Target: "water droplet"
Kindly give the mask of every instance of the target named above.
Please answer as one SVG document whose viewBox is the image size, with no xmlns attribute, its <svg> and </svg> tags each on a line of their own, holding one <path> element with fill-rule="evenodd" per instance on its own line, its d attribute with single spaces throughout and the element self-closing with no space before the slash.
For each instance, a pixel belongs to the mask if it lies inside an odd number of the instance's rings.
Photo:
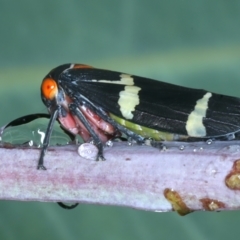
<svg viewBox="0 0 240 240">
<path fill-rule="evenodd" d="M 98 148 L 94 145 L 93 145 L 90 143 L 83 143 L 85 144 L 81 144 L 78 148 L 78 154 L 82 157 L 89 160 L 96 160 L 98 153 Z"/>
<path fill-rule="evenodd" d="M 144 144 L 147 146 L 152 146 L 152 141 L 154 141 L 150 138 L 148 138 L 144 140 Z"/>
<path fill-rule="evenodd" d="M 185 149 L 185 146 L 184 145 L 180 145 L 179 148 L 181 151 Z"/>
<path fill-rule="evenodd" d="M 113 145 L 113 141 L 112 140 L 108 140 L 106 143 L 107 148 L 108 147 L 112 147 Z"/>
<path fill-rule="evenodd" d="M 166 145 L 162 145 L 161 147 L 161 151 L 167 151 L 167 146 Z"/>
<path fill-rule="evenodd" d="M 197 149 L 195 148 L 194 147 L 193 152 L 197 152 Z"/>
<path fill-rule="evenodd" d="M 95 144 L 93 139 L 92 139 L 87 142 L 93 145 Z"/>
<path fill-rule="evenodd" d="M 128 145 L 131 146 L 137 142 L 132 138 L 130 137 L 126 140 L 128 140 Z"/>
<path fill-rule="evenodd" d="M 209 139 L 205 142 L 209 145 L 213 143 L 213 140 L 211 139 Z"/>
<path fill-rule="evenodd" d="M 200 147 L 199 150 L 202 151 L 205 149 L 202 147 Z"/>
<path fill-rule="evenodd" d="M 132 141 L 130 140 L 133 140 L 129 137 L 128 136 L 127 141 L 129 146 L 132 146 Z"/>
<path fill-rule="evenodd" d="M 233 133 L 228 135 L 227 136 L 227 140 L 234 140 L 235 138 L 235 134 Z"/>
</svg>

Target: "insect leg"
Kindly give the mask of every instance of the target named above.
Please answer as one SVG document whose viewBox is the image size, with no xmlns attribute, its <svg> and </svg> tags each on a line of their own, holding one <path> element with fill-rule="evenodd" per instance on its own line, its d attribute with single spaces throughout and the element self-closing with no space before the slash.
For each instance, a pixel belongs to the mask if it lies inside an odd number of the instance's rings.
<svg viewBox="0 0 240 240">
<path fill-rule="evenodd" d="M 99 151 L 98 154 L 97 160 L 105 160 L 105 158 L 103 156 L 103 145 L 101 141 L 98 136 L 92 128 L 91 126 L 81 111 L 77 106 L 76 104 L 72 103 L 70 104 L 69 105 L 69 109 L 72 114 L 77 116 L 80 121 L 81 121 L 88 131 L 92 137 L 94 141 L 94 143 L 97 147 Z"/>
<path fill-rule="evenodd" d="M 37 169 L 46 170 L 46 167 L 44 165 L 44 157 L 49 144 L 50 139 L 52 132 L 54 123 L 59 115 L 60 107 L 57 107 L 53 112 L 50 118 L 50 120 L 47 128 L 45 138 L 44 136 L 43 146 L 41 150 L 40 157 L 38 163 Z"/>
<path fill-rule="evenodd" d="M 57 204 L 61 207 L 65 209 L 68 209 L 69 210 L 74 208 L 78 206 L 79 204 L 80 203 L 76 203 L 71 205 L 67 205 L 61 202 L 57 202 Z"/>
</svg>

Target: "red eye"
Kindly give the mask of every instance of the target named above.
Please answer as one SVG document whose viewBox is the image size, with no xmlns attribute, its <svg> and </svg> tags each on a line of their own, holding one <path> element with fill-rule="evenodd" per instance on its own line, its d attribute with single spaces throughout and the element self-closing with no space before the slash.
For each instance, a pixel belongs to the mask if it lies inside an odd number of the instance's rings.
<svg viewBox="0 0 240 240">
<path fill-rule="evenodd" d="M 57 95 L 58 89 L 56 81 L 51 78 L 47 78 L 43 80 L 41 87 L 42 93 L 45 98 L 49 100 L 51 100 Z"/>
</svg>

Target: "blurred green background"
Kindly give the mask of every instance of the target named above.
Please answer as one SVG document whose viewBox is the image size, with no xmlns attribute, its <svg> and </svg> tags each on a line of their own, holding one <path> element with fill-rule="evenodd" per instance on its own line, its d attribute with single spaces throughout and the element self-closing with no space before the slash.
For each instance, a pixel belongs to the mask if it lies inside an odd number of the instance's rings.
<svg viewBox="0 0 240 240">
<path fill-rule="evenodd" d="M 0 115 L 0 125 L 20 116 L 32 113 L 47 112 L 41 101 L 39 90 L 42 78 L 54 67 L 62 63 L 73 62 L 89 64 L 98 67 L 144 76 L 191 87 L 204 88 L 213 91 L 240 97 L 240 33 L 239 29 L 240 17 L 240 0 L 229 1 L 223 0 L 176 0 L 162 1 L 128 0 L 117 1 L 111 0 L 94 1 L 70 0 L 43 0 L 39 1 L 29 0 L 0 0 Z M 0 239 L 102 239 L 106 240 L 119 239 L 232 239 L 240 233 L 239 225 L 240 211 L 215 213 L 207 212 L 197 212 L 182 218 L 175 213 L 153 213 L 118 207 L 86 205 L 80 205 L 77 209 L 70 211 L 63 210 L 53 203 L 23 202 L 0 201 Z"/>
</svg>

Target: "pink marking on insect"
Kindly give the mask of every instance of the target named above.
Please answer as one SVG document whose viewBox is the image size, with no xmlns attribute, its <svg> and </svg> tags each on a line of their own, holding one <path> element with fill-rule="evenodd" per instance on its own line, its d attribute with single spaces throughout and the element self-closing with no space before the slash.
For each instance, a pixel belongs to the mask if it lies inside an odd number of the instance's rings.
<svg viewBox="0 0 240 240">
<path fill-rule="evenodd" d="M 113 126 L 105 121 L 100 117 L 89 109 L 84 106 L 80 106 L 79 108 L 89 122 L 91 126 L 94 131 L 98 136 L 102 142 L 105 142 L 114 137 L 121 136 L 120 132 L 113 127 Z M 59 117 L 59 121 L 63 127 L 64 128 L 74 134 L 78 134 L 82 137 L 84 141 L 89 141 L 91 137 L 90 133 L 88 131 L 81 121 L 75 116 L 74 116 L 69 112 L 66 113 L 68 114 L 64 117 Z"/>
</svg>

